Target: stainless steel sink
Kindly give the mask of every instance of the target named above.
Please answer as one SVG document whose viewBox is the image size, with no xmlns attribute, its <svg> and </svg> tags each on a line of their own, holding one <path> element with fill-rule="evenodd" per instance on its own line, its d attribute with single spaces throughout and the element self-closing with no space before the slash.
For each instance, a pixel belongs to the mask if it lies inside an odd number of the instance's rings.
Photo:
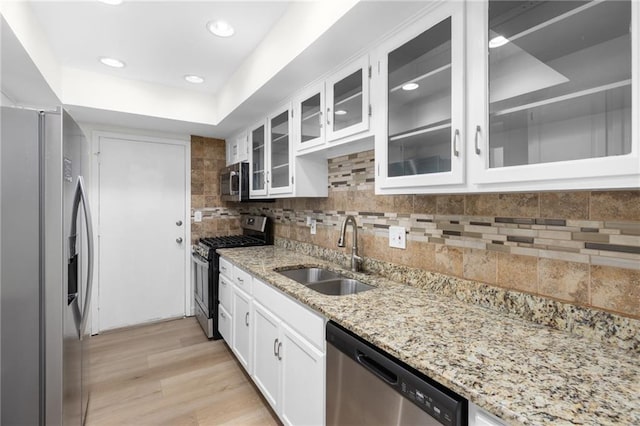
<svg viewBox="0 0 640 426">
<path fill-rule="evenodd" d="M 326 295 L 345 295 L 354 294 L 372 289 L 374 287 L 356 280 L 345 277 L 340 274 L 327 269 L 314 267 L 303 267 L 300 268 L 278 271 L 277 272 L 304 285 L 313 290 Z"/>
<path fill-rule="evenodd" d="M 346 295 L 359 293 L 374 288 L 373 286 L 361 282 L 357 280 L 345 278 L 330 280 L 308 284 L 307 287 L 318 292 L 328 295 Z"/>
<path fill-rule="evenodd" d="M 342 277 L 338 273 L 322 268 L 311 267 L 309 268 L 303 268 L 279 271 L 279 273 L 300 283 L 305 284 L 334 279 Z"/>
</svg>

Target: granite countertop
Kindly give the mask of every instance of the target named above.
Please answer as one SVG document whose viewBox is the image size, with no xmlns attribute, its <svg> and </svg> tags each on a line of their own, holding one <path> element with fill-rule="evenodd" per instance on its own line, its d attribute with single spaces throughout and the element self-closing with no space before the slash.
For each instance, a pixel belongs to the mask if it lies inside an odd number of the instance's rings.
<svg viewBox="0 0 640 426">
<path fill-rule="evenodd" d="M 640 425 L 640 360 L 637 354 L 525 321 L 508 317 L 499 313 L 432 294 L 426 291 L 377 276 L 353 273 L 328 262 L 281 248 L 269 246 L 218 250 L 220 254 L 238 266 L 302 302 L 490 412 L 511 424 L 531 425 L 544 424 Z M 318 293 L 275 272 L 274 268 L 285 268 L 299 265 L 324 266 L 373 285 L 375 289 L 354 295 L 342 296 L 329 296 Z"/>
</svg>

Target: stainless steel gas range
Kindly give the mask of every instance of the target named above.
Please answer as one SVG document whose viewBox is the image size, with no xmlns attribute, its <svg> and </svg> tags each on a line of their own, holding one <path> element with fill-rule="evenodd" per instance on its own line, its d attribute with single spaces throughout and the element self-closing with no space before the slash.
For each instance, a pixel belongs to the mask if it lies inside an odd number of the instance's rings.
<svg viewBox="0 0 640 426">
<path fill-rule="evenodd" d="M 215 249 L 268 245 L 273 244 L 272 222 L 268 217 L 246 215 L 241 218 L 242 235 L 222 236 L 202 239 L 192 248 L 192 278 L 194 285 L 195 315 L 208 338 L 213 339 L 218 339 L 222 337 L 219 332 L 217 323 L 218 313 L 219 256 Z"/>
</svg>

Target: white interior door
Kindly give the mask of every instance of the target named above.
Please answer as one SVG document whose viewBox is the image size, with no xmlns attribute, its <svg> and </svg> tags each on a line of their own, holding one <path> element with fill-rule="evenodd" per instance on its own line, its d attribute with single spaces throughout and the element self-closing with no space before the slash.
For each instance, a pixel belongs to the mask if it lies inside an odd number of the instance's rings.
<svg viewBox="0 0 640 426">
<path fill-rule="evenodd" d="M 185 172 L 186 144 L 111 137 L 99 137 L 99 156 L 99 258 L 98 287 L 99 331 L 185 315 L 186 251 L 189 242 L 187 233 L 188 227 L 185 218 L 187 201 Z"/>
</svg>

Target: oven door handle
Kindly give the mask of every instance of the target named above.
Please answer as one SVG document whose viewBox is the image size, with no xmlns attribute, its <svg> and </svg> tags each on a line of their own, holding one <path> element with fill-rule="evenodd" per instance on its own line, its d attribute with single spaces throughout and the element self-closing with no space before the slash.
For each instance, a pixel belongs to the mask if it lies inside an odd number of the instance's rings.
<svg viewBox="0 0 640 426">
<path fill-rule="evenodd" d="M 192 260 L 196 263 L 206 268 L 209 268 L 209 263 L 207 262 L 202 261 L 198 256 L 193 253 L 192 254 Z"/>
</svg>

